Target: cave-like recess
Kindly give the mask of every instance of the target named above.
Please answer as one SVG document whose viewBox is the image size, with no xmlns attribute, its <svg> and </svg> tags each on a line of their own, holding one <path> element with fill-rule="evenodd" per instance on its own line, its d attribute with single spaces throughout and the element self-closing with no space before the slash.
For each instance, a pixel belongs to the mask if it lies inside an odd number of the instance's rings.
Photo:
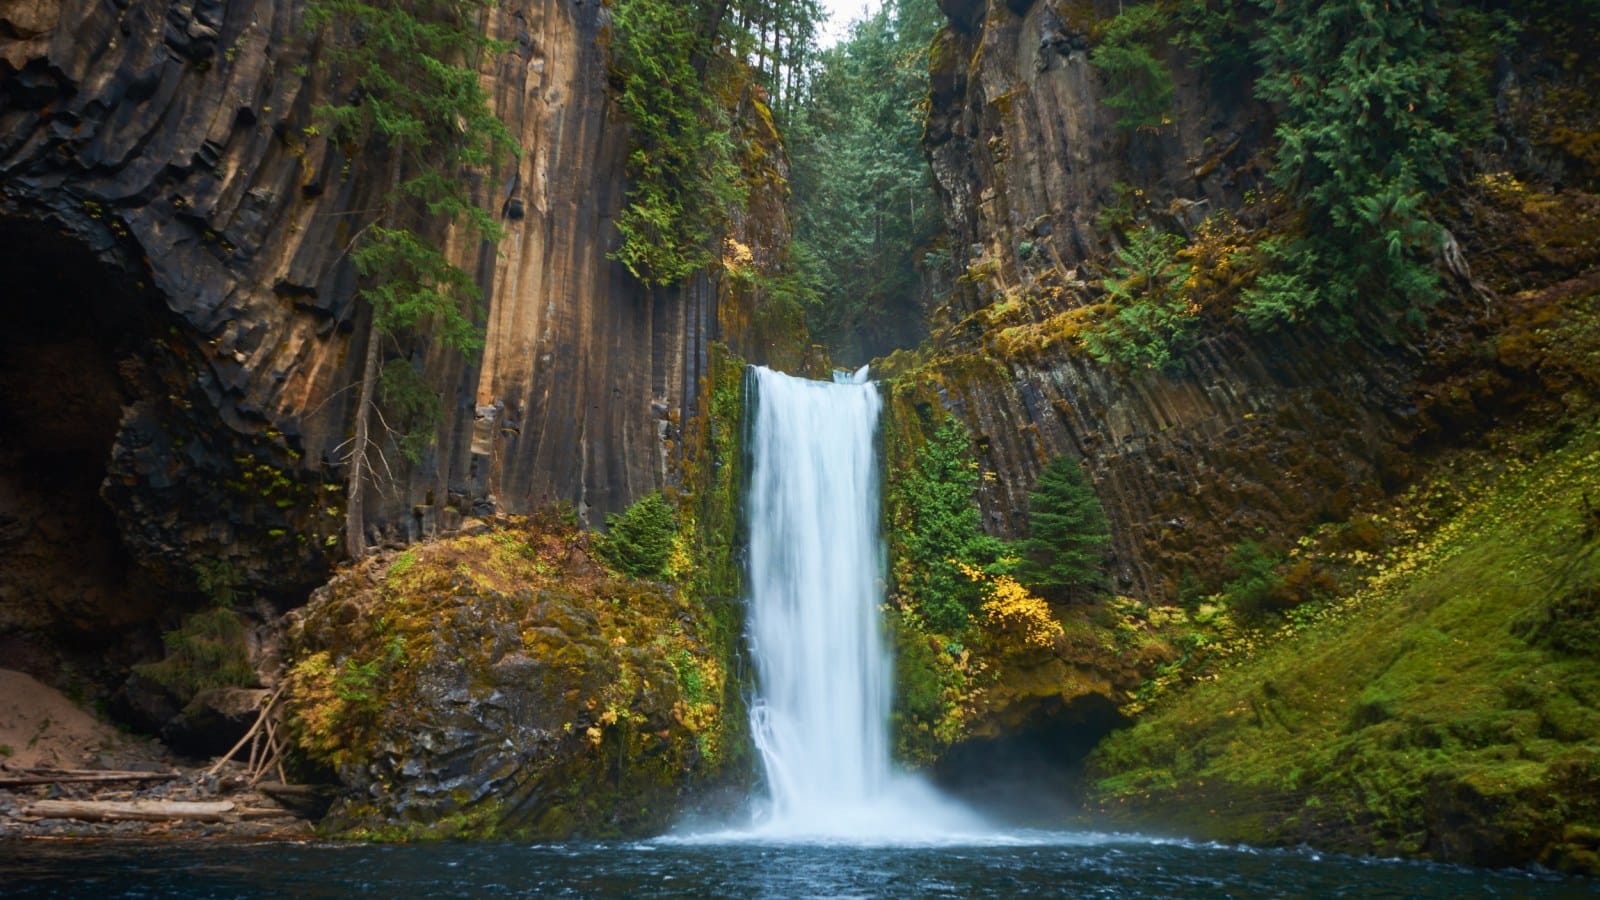
<svg viewBox="0 0 1600 900">
<path fill-rule="evenodd" d="M 138 393 L 139 374 L 160 324 L 158 305 L 135 272 L 105 261 L 83 242 L 48 222 L 0 217 L 0 396 L 0 607 L 0 667 L 18 669 L 84 697 L 102 696 L 131 660 L 151 655 L 163 596 L 132 561 L 119 534 L 116 516 L 101 495 L 107 466 L 124 408 Z"/>
</svg>

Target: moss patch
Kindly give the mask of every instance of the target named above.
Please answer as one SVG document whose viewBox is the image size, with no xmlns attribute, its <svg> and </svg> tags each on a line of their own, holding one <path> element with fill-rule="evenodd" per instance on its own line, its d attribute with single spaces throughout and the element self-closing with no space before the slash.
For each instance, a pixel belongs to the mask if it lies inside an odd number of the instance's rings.
<svg viewBox="0 0 1600 900">
<path fill-rule="evenodd" d="M 1219 667 L 1211 678 L 1161 702 L 1134 727 L 1105 740 L 1091 759 L 1096 800 L 1115 819 L 1176 826 L 1211 838 L 1273 843 L 1307 842 L 1332 849 L 1422 856 L 1486 865 L 1542 864 L 1593 873 L 1593 849 L 1585 839 L 1600 819 L 1600 670 L 1584 649 L 1550 638 L 1592 626 L 1593 605 L 1585 601 L 1600 575 L 1591 497 L 1600 496 L 1600 442 L 1589 428 L 1569 445 L 1530 458 L 1488 465 L 1452 488 L 1461 497 L 1455 508 L 1382 560 L 1361 590 L 1305 609 L 1275 632 L 1254 632 L 1240 662 Z"/>
</svg>

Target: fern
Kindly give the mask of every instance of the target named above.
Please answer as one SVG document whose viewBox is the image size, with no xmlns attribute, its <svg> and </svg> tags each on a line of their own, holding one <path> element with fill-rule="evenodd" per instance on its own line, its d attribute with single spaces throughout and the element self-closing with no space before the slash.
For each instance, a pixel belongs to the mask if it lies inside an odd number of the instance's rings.
<svg viewBox="0 0 1600 900">
<path fill-rule="evenodd" d="M 1147 227 L 1135 233 L 1115 254 L 1111 273 L 1101 284 L 1118 307 L 1110 318 L 1085 331 L 1081 339 L 1088 352 L 1101 362 L 1116 362 L 1135 367 L 1163 369 L 1173 364 L 1192 339 L 1198 310 L 1188 299 L 1184 286 L 1191 274 L 1191 266 L 1178 260 L 1175 253 L 1183 244 L 1182 238 Z"/>
</svg>

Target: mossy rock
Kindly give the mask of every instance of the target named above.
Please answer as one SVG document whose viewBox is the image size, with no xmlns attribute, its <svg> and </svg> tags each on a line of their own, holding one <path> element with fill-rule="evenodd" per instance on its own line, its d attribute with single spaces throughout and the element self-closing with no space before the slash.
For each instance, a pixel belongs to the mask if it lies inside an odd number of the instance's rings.
<svg viewBox="0 0 1600 900">
<path fill-rule="evenodd" d="M 660 831 L 697 798 L 738 777 L 730 746 L 742 741 L 743 722 L 724 714 L 730 692 L 722 643 L 707 639 L 715 624 L 670 584 L 637 582 L 608 574 L 590 560 L 587 535 L 569 527 L 505 519 L 488 533 L 425 544 L 342 573 L 313 599 L 293 629 L 293 661 L 286 700 L 291 732 L 301 756 L 335 771 L 344 791 L 323 823 L 329 834 L 385 839 L 442 838 L 545 838 L 636 836 Z"/>
</svg>

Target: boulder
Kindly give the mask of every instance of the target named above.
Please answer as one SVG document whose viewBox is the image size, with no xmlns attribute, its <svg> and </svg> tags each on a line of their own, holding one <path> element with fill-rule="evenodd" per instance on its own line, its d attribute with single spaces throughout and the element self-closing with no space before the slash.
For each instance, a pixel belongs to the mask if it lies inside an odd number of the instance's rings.
<svg viewBox="0 0 1600 900">
<path fill-rule="evenodd" d="M 323 826 L 334 833 L 381 837 L 454 836 L 545 838 L 642 835 L 659 831 L 712 789 L 736 777 L 746 738 L 727 679 L 727 657 L 701 604 L 689 605 L 674 587 L 593 573 L 577 531 L 565 530 L 556 538 L 496 519 L 496 530 L 422 546 L 340 574 L 295 620 L 286 707 L 292 736 L 304 758 L 333 769 L 342 788 Z"/>
</svg>

